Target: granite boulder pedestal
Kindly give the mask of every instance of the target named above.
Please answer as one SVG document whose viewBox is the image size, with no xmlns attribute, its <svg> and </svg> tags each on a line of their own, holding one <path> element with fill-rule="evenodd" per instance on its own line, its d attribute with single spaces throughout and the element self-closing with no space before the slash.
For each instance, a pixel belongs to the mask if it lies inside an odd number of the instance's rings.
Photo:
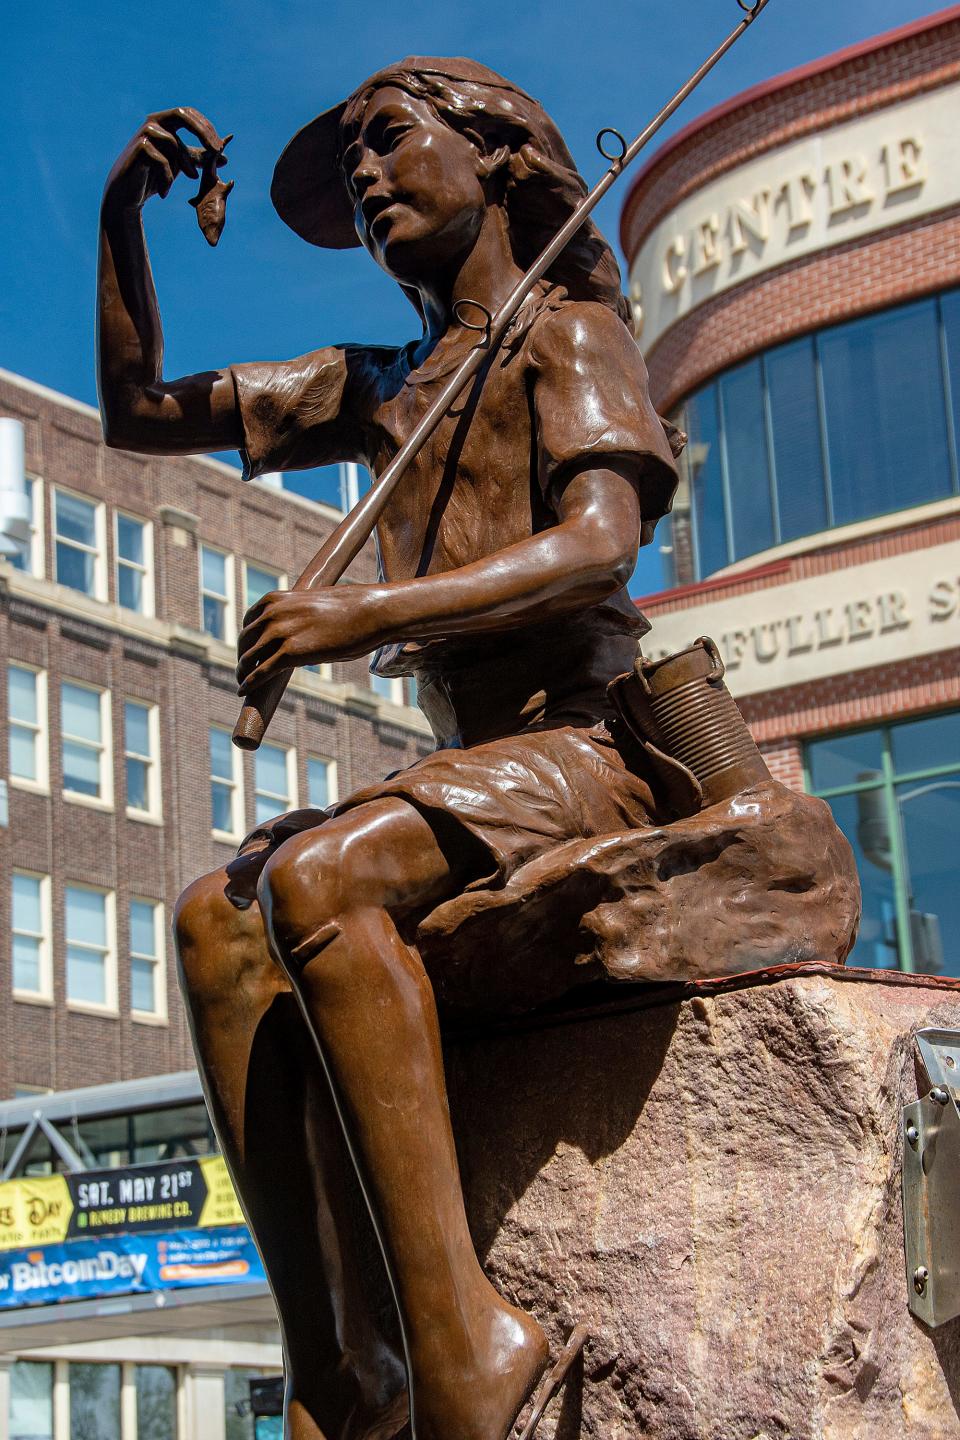
<svg viewBox="0 0 960 1440">
<path fill-rule="evenodd" d="M 756 982 L 625 991 L 609 1004 L 451 1036 L 446 1047 L 450 1095 L 472 1230 L 484 1265 L 502 1291 L 542 1319 L 556 1347 L 579 1319 L 590 1319 L 594 1333 L 583 1360 L 540 1429 L 547 1440 L 924 1440 L 960 1438 L 960 1320 L 930 1331 L 908 1312 L 900 1184 L 902 1106 L 917 1097 L 916 1030 L 932 1025 L 960 1029 L 960 989 L 944 983 L 824 965 L 769 971 Z"/>
</svg>

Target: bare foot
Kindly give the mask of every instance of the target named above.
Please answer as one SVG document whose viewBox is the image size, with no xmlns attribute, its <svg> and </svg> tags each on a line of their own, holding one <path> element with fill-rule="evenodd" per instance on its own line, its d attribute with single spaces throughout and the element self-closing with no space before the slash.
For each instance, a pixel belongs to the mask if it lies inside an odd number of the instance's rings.
<svg viewBox="0 0 960 1440">
<path fill-rule="evenodd" d="M 414 1440 L 507 1440 L 519 1413 L 543 1372 L 550 1353 L 543 1330 L 533 1318 L 497 1297 L 486 1311 L 481 1334 L 474 1336 L 469 1355 L 457 1358 L 449 1346 L 427 1347 L 436 1352 L 414 1358 Z"/>
</svg>

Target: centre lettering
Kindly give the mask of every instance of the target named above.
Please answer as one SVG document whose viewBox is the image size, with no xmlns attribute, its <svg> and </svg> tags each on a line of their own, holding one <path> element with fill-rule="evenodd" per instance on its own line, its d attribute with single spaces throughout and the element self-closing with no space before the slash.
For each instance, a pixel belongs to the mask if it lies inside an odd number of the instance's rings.
<svg viewBox="0 0 960 1440">
<path fill-rule="evenodd" d="M 772 226 L 779 219 L 785 245 L 808 229 L 815 221 L 815 197 L 823 189 L 829 221 L 887 202 L 909 190 L 919 191 L 927 178 L 922 141 L 912 135 L 882 145 L 872 155 L 854 154 L 826 165 L 822 171 L 804 170 L 755 189 L 750 195 L 735 198 L 723 211 L 707 214 L 689 232 L 675 235 L 666 247 L 661 264 L 661 285 L 667 294 L 676 294 L 690 278 L 697 278 L 728 260 L 733 263 L 750 248 L 760 254 L 771 237 Z"/>
</svg>

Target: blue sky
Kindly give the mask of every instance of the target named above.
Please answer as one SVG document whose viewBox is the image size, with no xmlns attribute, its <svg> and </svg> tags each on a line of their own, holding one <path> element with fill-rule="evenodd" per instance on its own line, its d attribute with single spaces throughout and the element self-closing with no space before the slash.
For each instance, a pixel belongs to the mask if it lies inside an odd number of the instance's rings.
<svg viewBox="0 0 960 1440">
<path fill-rule="evenodd" d="M 210 251 L 185 200 L 196 188 L 183 179 L 166 200 L 148 206 L 147 229 L 166 332 L 166 373 L 170 376 L 234 361 L 295 355 L 326 342 L 345 340 L 403 341 L 415 333 L 413 311 L 363 252 L 322 252 L 301 241 L 276 218 L 267 196 L 274 161 L 290 135 L 317 111 L 338 100 L 374 69 L 405 54 L 465 54 L 491 64 L 538 97 L 557 120 L 587 180 L 596 179 L 603 165 L 593 146 L 597 129 L 612 124 L 632 137 L 732 26 L 740 15 L 733 0 L 608 0 L 593 6 L 578 0 L 481 0 L 420 0 L 317 3 L 237 0 L 140 6 L 105 0 L 44 0 L 43 4 L 13 6 L 5 17 L 0 75 L 8 118 L 0 137 L 5 219 L 0 227 L 0 366 L 94 404 L 93 316 L 98 202 L 112 160 L 149 110 L 190 103 L 208 114 L 222 133 L 235 132 L 227 174 L 236 180 L 223 240 Z M 931 12 L 924 0 L 771 0 L 767 11 L 684 107 L 664 134 L 761 79 Z M 627 181 L 602 202 L 597 220 L 614 242 Z M 659 588 L 662 568 L 654 547 L 643 558 L 633 588 L 637 594 Z"/>
</svg>

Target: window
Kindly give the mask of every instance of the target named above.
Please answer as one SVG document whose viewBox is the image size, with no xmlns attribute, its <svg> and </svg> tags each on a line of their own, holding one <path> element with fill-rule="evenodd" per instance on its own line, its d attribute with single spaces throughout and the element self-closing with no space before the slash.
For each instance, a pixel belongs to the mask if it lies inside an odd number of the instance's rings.
<svg viewBox="0 0 960 1440">
<path fill-rule="evenodd" d="M 295 753 L 291 748 L 265 743 L 260 746 L 255 755 L 255 823 L 260 824 L 295 807 Z"/>
<path fill-rule="evenodd" d="M 100 600 L 106 598 L 104 580 L 104 506 L 68 492 L 54 489 L 55 552 L 56 581 L 61 584 Z"/>
<path fill-rule="evenodd" d="M 8 672 L 9 775 L 12 783 L 27 788 L 46 791 L 48 784 L 47 691 L 45 672 L 25 666 L 10 665 Z"/>
<path fill-rule="evenodd" d="M 259 1377 L 260 1372 L 256 1370 L 233 1368 L 229 1368 L 225 1374 L 225 1440 L 255 1440 L 255 1422 L 249 1408 L 250 1391 L 249 1386 L 250 1379 Z"/>
<path fill-rule="evenodd" d="M 960 890 L 955 883 L 955 831 L 960 822 L 960 710 L 866 731 L 844 732 L 809 744 L 806 753 L 809 787 L 828 801 L 836 820 L 853 847 L 861 880 L 863 916 L 851 963 L 862 966 L 937 974 L 958 972 L 949 943 L 960 928 Z"/>
<path fill-rule="evenodd" d="M 136 1440 L 177 1440 L 177 1389 L 176 1372 L 173 1368 L 161 1365 L 135 1365 L 134 1376 L 136 1400 Z"/>
<path fill-rule="evenodd" d="M 387 677 L 371 672 L 370 677 L 370 682 L 372 690 L 379 695 L 395 704 L 404 705 L 403 681 L 402 677 Z"/>
<path fill-rule="evenodd" d="M 132 899 L 130 903 L 129 924 L 131 1010 L 140 1015 L 162 1018 L 166 1016 L 165 989 L 163 983 L 163 904 L 151 900 Z"/>
<path fill-rule="evenodd" d="M 159 718 L 157 706 L 127 699 L 124 706 L 124 734 L 127 814 L 132 818 L 159 818 L 161 811 L 159 775 Z"/>
<path fill-rule="evenodd" d="M 307 776 L 308 804 L 313 807 L 323 808 L 337 800 L 337 780 L 336 761 L 310 756 L 307 760 Z"/>
<path fill-rule="evenodd" d="M 66 972 L 67 999 L 69 1003 L 111 1010 L 117 1009 L 115 951 L 113 941 L 114 929 L 113 898 L 112 893 L 81 885 L 67 885 L 65 893 Z"/>
<path fill-rule="evenodd" d="M 244 561 L 244 599 L 245 609 L 248 609 L 267 593 L 287 588 L 286 576 L 281 572 L 275 572 Z"/>
<path fill-rule="evenodd" d="M 119 1364 L 71 1362 L 69 1366 L 69 1400 L 70 1420 L 69 1433 L 72 1440 L 120 1440 L 121 1434 L 120 1401 L 121 1397 L 121 1368 Z"/>
<path fill-rule="evenodd" d="M 43 481 L 34 477 L 26 476 L 25 483 L 30 513 L 29 530 L 29 538 L 15 555 L 8 557 L 8 563 L 20 571 L 41 578 L 44 572 L 43 537 Z"/>
<path fill-rule="evenodd" d="M 53 1440 L 53 1399 L 54 1367 L 51 1362 L 17 1361 L 10 1367 L 9 1440 Z"/>
<path fill-rule="evenodd" d="M 704 578 L 728 564 L 790 540 L 958 494 L 960 480 L 960 289 L 841 323 L 786 343 L 730 370 L 688 398 L 676 420 L 691 438 L 680 467 L 690 488 L 687 502 L 681 490 L 671 525 L 677 583 Z M 687 528 L 692 529 L 692 553 L 687 553 Z"/>
<path fill-rule="evenodd" d="M 72 798 L 107 804 L 112 803 L 111 769 L 109 746 L 110 725 L 108 692 L 71 681 L 63 681 L 61 689 L 63 772 L 64 794 Z"/>
<path fill-rule="evenodd" d="M 219 640 L 230 643 L 234 638 L 233 589 L 230 573 L 232 556 L 202 544 L 200 552 L 201 578 L 201 627 L 204 632 Z"/>
<path fill-rule="evenodd" d="M 12 983 L 14 995 L 19 998 L 52 1000 L 52 990 L 50 888 L 49 877 L 15 870 L 11 879 Z"/>
<path fill-rule="evenodd" d="M 230 731 L 216 726 L 211 726 L 209 732 L 211 787 L 211 826 L 214 833 L 230 839 L 240 838 L 243 814 L 240 764 L 240 753 L 232 743 Z"/>
<path fill-rule="evenodd" d="M 115 515 L 116 577 L 116 602 L 124 608 L 151 617 L 154 613 L 153 556 L 152 526 L 147 522 L 117 511 Z"/>
</svg>

